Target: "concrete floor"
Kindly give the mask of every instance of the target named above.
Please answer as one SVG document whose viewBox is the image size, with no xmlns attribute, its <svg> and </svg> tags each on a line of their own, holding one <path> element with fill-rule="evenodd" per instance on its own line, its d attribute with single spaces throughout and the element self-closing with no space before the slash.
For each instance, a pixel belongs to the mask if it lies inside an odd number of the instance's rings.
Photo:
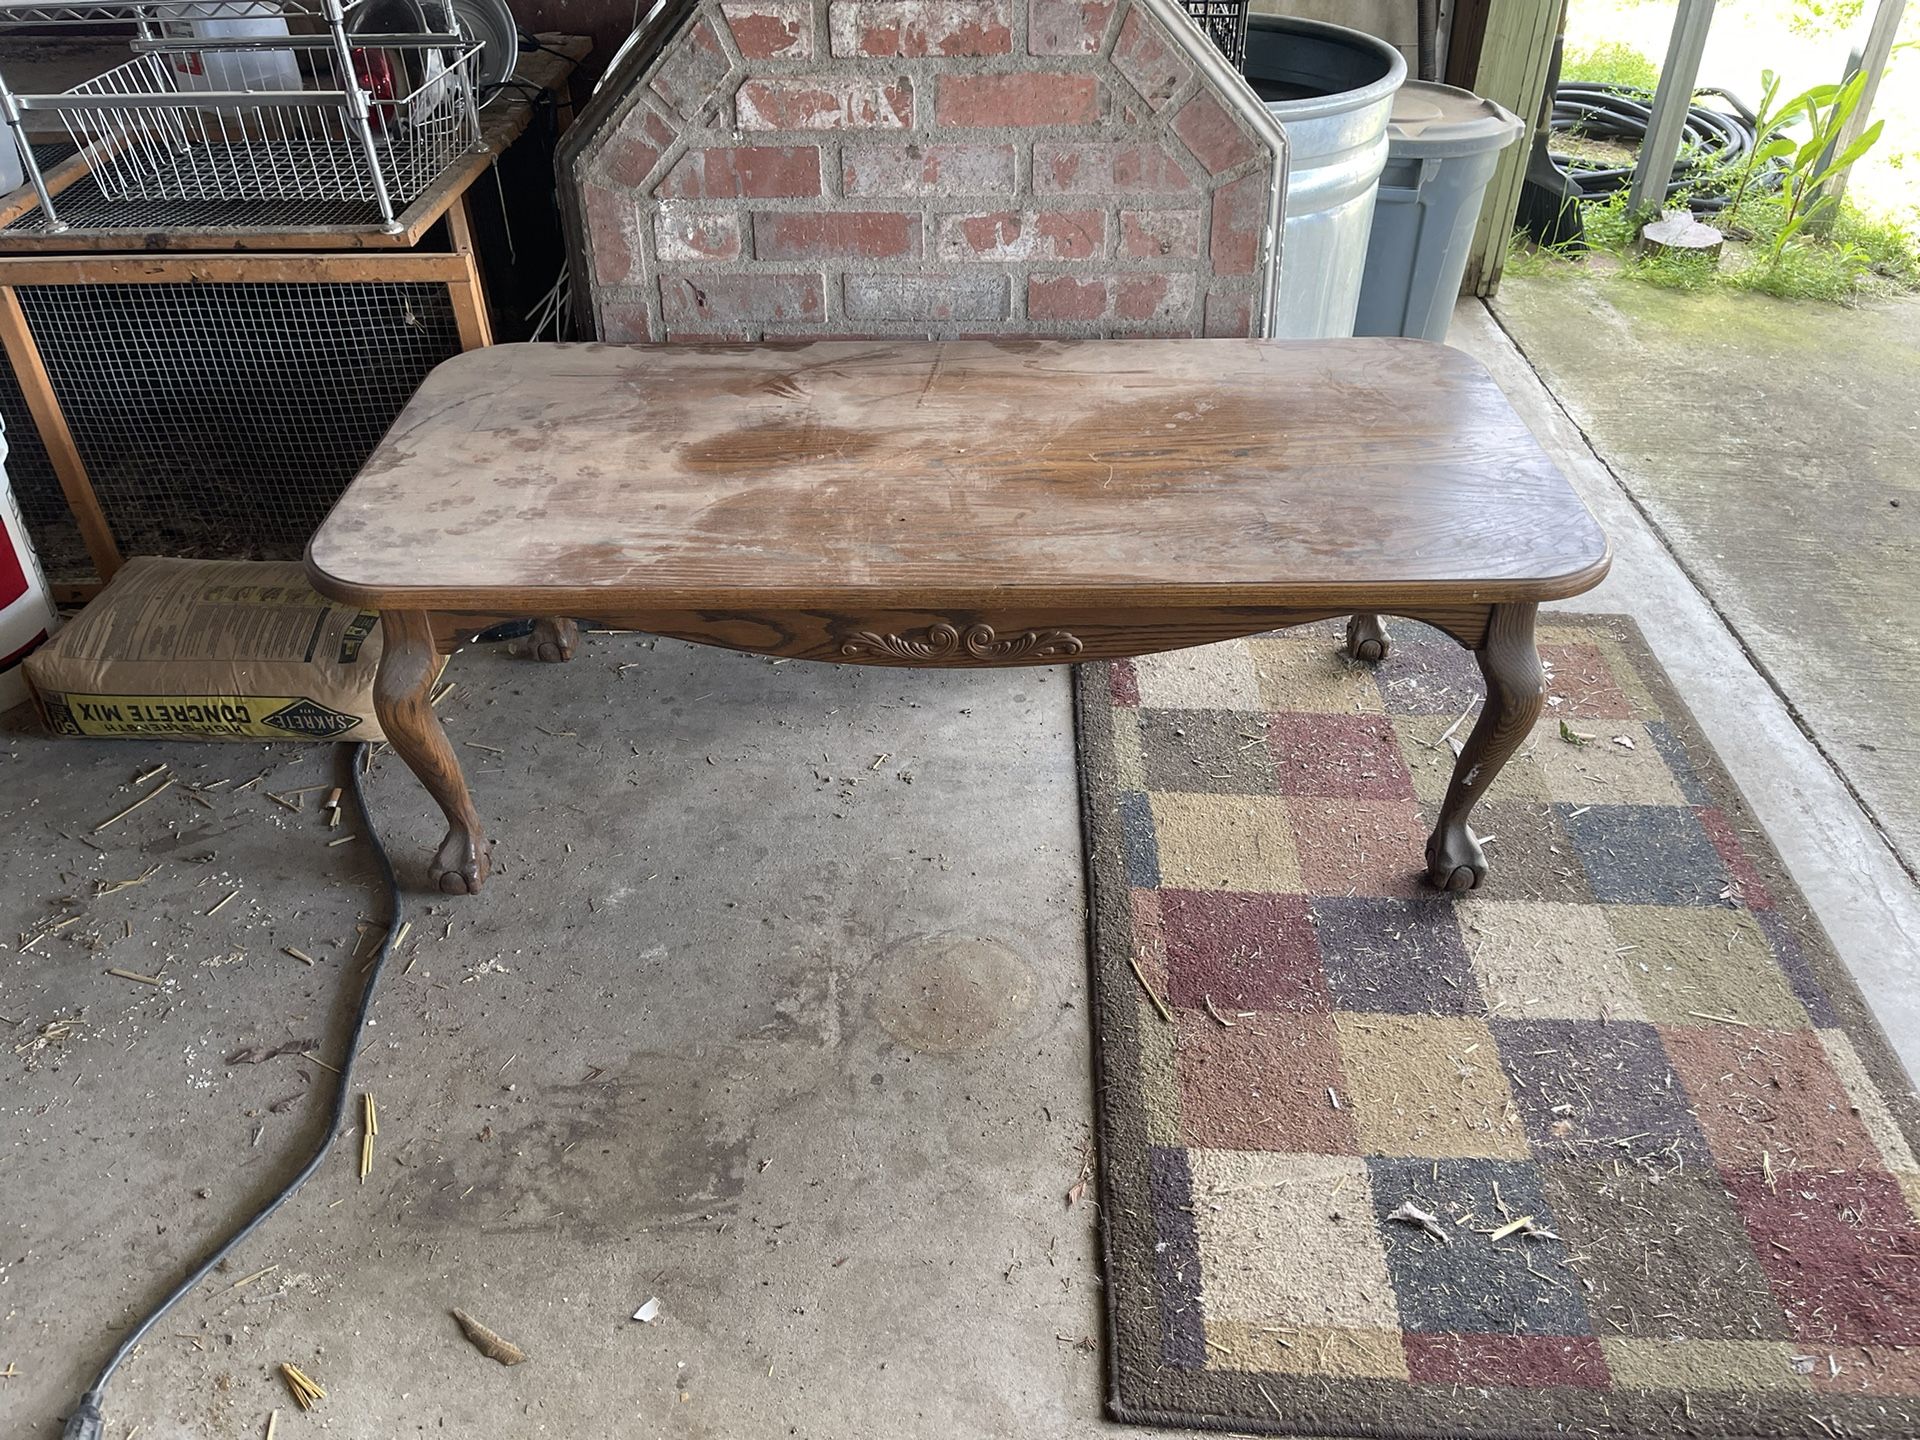
<svg viewBox="0 0 1920 1440">
<path fill-rule="evenodd" d="M 1920 477 L 1920 297 L 1852 309 L 1726 293 L 1684 294 L 1616 280 L 1557 274 L 1507 280 L 1494 307 L 1499 319 L 1779 689 L 1792 698 L 1801 720 L 1885 831 L 1910 873 L 1920 874 Z"/>
<path fill-rule="evenodd" d="M 131 1360 L 109 1395 L 114 1440 L 239 1440 L 282 1409 L 280 1433 L 824 1437 L 1075 1436 L 1102 1433 L 1099 1292 L 1090 1206 L 1065 1204 L 1086 1157 L 1091 1117 L 1080 854 L 1066 673 L 917 673 L 789 665 L 632 637 L 599 637 L 566 669 L 476 650 L 455 660 L 446 719 L 474 774 L 482 808 L 502 832 L 495 880 L 478 903 L 411 895 L 415 922 L 362 1061 L 382 1114 L 375 1169 L 361 1186 L 346 1141 L 321 1176 Z M 312 1135 L 328 1073 L 299 1055 L 227 1064 L 237 1048 L 302 1039 L 336 1054 L 358 918 L 374 905 L 364 853 L 306 811 L 293 815 L 262 795 L 330 781 L 333 761 L 320 749 L 50 742 L 16 728 L 0 735 L 0 831 L 9 841 L 0 914 L 0 1374 L 0 1435 L 49 1438 L 118 1327 L 284 1173 L 284 1156 Z M 1614 535 L 1615 577 L 1582 604 L 1636 614 L 1872 996 L 1911 1067 L 1920 1061 L 1920 904 L 1884 839 L 1489 315 L 1463 307 L 1454 341 L 1486 359 Z M 439 825 L 403 768 L 379 765 L 372 799 L 405 876 L 417 881 Z M 131 777 L 164 759 L 187 781 L 271 773 L 250 791 L 210 791 L 208 811 L 175 790 L 95 836 L 90 829 L 127 803 Z M 476 1356 L 446 1316 L 457 1304 L 528 1349 L 531 1363 L 506 1370 Z M 330 1390 L 321 1409 L 296 1416 L 272 1371 L 297 1362 Z M 24 950 L 17 937 L 75 913 L 82 918 Z M 104 974 L 110 966 L 161 977 L 159 988 Z M 627 1318 L 657 1295 L 658 1323 Z"/>
</svg>

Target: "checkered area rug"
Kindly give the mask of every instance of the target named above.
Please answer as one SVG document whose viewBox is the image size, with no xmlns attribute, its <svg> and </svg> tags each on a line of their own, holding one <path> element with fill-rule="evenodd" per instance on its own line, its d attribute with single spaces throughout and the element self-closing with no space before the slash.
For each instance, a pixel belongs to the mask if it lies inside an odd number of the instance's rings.
<svg viewBox="0 0 1920 1440">
<path fill-rule="evenodd" d="M 1103 1211 L 1114 1417 L 1139 1422 L 1330 1436 L 1910 1436 L 1920 1432 L 1920 1174 L 1911 1088 L 1768 844 L 1628 621 L 1555 615 L 1540 630 L 1551 700 L 1541 724 L 1474 813 L 1494 870 L 1482 892 L 1449 898 L 1423 887 L 1421 849 L 1481 686 L 1472 659 L 1446 638 L 1401 621 L 1391 656 L 1377 671 L 1345 662 L 1332 625 L 1080 670 L 1080 743 L 1093 880 Z"/>
</svg>

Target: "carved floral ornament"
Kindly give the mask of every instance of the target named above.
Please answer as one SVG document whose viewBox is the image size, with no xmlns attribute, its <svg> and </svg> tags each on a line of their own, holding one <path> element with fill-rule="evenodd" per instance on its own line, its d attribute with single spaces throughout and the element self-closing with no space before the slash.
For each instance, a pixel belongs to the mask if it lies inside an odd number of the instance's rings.
<svg viewBox="0 0 1920 1440">
<path fill-rule="evenodd" d="M 988 662 L 1030 658 L 1064 658 L 1077 655 L 1085 648 L 1081 639 L 1061 629 L 1030 630 L 1000 638 L 989 624 L 975 623 L 962 628 L 942 621 L 923 631 L 901 634 L 860 631 L 842 643 L 841 654 L 851 657 L 883 657 L 895 660 L 937 662 L 965 658 Z"/>
</svg>

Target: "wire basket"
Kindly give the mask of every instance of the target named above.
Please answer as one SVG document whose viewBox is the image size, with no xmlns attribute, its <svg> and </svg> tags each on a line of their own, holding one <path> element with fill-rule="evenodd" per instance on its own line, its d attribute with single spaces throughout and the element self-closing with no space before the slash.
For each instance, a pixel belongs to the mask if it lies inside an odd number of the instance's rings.
<svg viewBox="0 0 1920 1440">
<path fill-rule="evenodd" d="M 1250 0 L 1180 0 L 1182 7 L 1198 28 L 1211 40 L 1237 71 L 1245 67 Z"/>
<path fill-rule="evenodd" d="M 99 190 L 111 200 L 179 201 L 369 200 L 402 207 L 421 194 L 450 163 L 480 142 L 473 67 L 483 48 L 448 39 L 380 36 L 377 44 L 290 49 L 286 37 L 255 52 L 280 64 L 246 78 L 279 83 L 229 90 L 236 51 L 166 41 L 136 42 L 136 56 L 64 94 L 57 108 L 72 140 L 83 150 Z M 354 88 L 365 97 L 365 122 L 350 100 Z"/>
</svg>

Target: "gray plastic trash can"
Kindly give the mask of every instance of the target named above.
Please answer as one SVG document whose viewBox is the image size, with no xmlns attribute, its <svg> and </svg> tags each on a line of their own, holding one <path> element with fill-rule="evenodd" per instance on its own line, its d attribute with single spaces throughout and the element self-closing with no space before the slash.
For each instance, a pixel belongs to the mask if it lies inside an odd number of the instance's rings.
<svg viewBox="0 0 1920 1440">
<path fill-rule="evenodd" d="M 1388 129 L 1388 158 L 1378 188 L 1353 334 L 1361 336 L 1407 336 L 1444 341 L 1470 250 L 1483 195 L 1501 152 L 1523 134 L 1523 121 L 1500 105 L 1461 89 L 1411 80 L 1396 93 Z"/>
</svg>

